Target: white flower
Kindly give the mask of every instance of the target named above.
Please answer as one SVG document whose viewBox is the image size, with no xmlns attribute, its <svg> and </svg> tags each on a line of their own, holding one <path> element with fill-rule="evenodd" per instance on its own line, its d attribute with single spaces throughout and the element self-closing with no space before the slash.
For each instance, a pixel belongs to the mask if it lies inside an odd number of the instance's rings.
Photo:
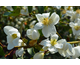
<svg viewBox="0 0 80 65">
<path fill-rule="evenodd" d="M 26 32 L 26 33 L 28 37 L 29 38 L 33 40 L 35 40 L 39 39 L 40 35 L 38 31 L 36 29 L 32 28 L 33 29 L 28 29 Z"/>
<path fill-rule="evenodd" d="M 54 6 L 55 8 L 60 9 L 62 7 L 60 6 Z"/>
<path fill-rule="evenodd" d="M 39 22 L 33 27 L 36 29 L 42 29 L 42 32 L 45 37 L 49 37 L 51 33 L 56 33 L 56 29 L 54 25 L 55 25 L 59 22 L 59 18 L 60 19 L 58 14 L 54 13 L 52 13 L 52 14 L 49 18 L 50 13 L 45 13 L 41 14 L 36 14 L 37 19 Z"/>
<path fill-rule="evenodd" d="M 48 39 L 41 41 L 43 42 L 39 43 L 45 47 L 48 47 L 48 50 L 53 54 L 57 52 L 59 52 L 62 56 L 66 57 L 64 56 L 68 56 L 67 53 L 72 53 L 72 46 L 68 43 L 67 43 L 65 39 L 62 39 L 57 41 L 58 37 L 56 33 L 55 35 L 52 36 L 50 42 Z"/>
<path fill-rule="evenodd" d="M 70 19 L 71 21 L 75 21 L 75 23 L 78 17 L 80 20 L 80 10 L 79 9 L 75 11 L 72 10 L 74 9 L 70 10 L 67 10 L 66 12 L 66 16 L 70 16 L 71 18 Z"/>
<path fill-rule="evenodd" d="M 44 46 L 42 47 L 46 47 L 46 49 L 50 51 L 50 52 L 54 54 L 55 52 L 56 54 L 57 50 L 55 46 L 57 43 L 58 36 L 59 35 L 55 34 L 51 37 L 51 40 L 47 39 L 46 39 L 42 41 L 41 42 L 40 44 Z M 58 47 L 60 47 L 59 44 Z"/>
<path fill-rule="evenodd" d="M 4 29 L 4 31 L 7 36 L 7 42 L 8 44 L 7 49 L 10 50 L 14 48 L 14 46 L 17 46 L 18 45 L 19 37 L 20 39 L 20 34 L 16 28 L 9 26 L 5 26 Z"/>
<path fill-rule="evenodd" d="M 20 13 L 24 15 L 28 15 L 28 10 L 27 6 L 24 6 L 23 9 L 22 8 Z"/>
<path fill-rule="evenodd" d="M 19 56 L 21 56 L 23 54 L 24 50 L 24 48 L 22 47 L 23 48 L 18 48 L 18 51 L 17 49 L 15 55 L 16 53 L 16 57 Z M 24 46 L 26 45 L 20 38 L 19 41 L 18 46 Z"/>
<path fill-rule="evenodd" d="M 75 37 L 75 39 L 80 39 L 80 19 L 78 19 L 78 21 L 76 23 L 72 22 L 69 23 L 69 26 L 72 28 L 73 34 Z"/>
<path fill-rule="evenodd" d="M 68 43 L 67 42 L 65 39 L 62 39 L 58 41 L 57 42 L 59 46 L 59 44 L 63 47 L 61 48 L 56 47 L 58 48 L 57 49 L 60 54 L 65 57 L 70 57 L 68 56 L 72 55 L 72 45 Z M 57 43 L 56 45 L 57 47 Z"/>
<path fill-rule="evenodd" d="M 13 11 L 13 10 L 12 6 L 5 6 L 8 10 Z"/>
<path fill-rule="evenodd" d="M 44 57 L 44 52 L 37 52 L 33 57 L 33 59 L 43 59 Z"/>
<path fill-rule="evenodd" d="M 76 46 L 78 47 L 73 47 L 72 50 L 72 54 L 73 52 L 72 57 L 74 59 L 75 59 L 79 57 L 80 55 L 80 46 Z"/>
</svg>

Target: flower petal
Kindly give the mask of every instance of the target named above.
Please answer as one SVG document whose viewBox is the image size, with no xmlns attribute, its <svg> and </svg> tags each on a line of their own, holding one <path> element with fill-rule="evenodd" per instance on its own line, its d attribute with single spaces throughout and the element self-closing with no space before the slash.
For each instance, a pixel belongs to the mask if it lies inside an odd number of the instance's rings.
<svg viewBox="0 0 80 65">
<path fill-rule="evenodd" d="M 10 43 L 12 43 L 12 42 L 14 39 L 9 35 L 7 37 L 7 41 L 8 45 Z"/>
<path fill-rule="evenodd" d="M 40 22 L 38 23 L 36 23 L 34 27 L 36 29 L 41 29 L 45 26 Z"/>
<path fill-rule="evenodd" d="M 49 40 L 47 39 L 42 41 L 41 41 L 40 45 L 46 46 L 50 47 L 51 45 Z"/>
<path fill-rule="evenodd" d="M 23 54 L 24 50 L 24 48 L 20 48 L 22 49 L 16 50 L 16 56 L 21 56 Z"/>
<path fill-rule="evenodd" d="M 7 49 L 10 50 L 14 48 L 14 44 L 13 43 L 9 43 L 11 44 L 8 44 Z"/>
<path fill-rule="evenodd" d="M 51 33 L 56 33 L 56 29 L 54 25 L 52 26 L 44 26 L 42 30 L 42 32 L 45 37 L 49 37 Z"/>
<path fill-rule="evenodd" d="M 57 40 L 59 36 L 56 34 L 51 34 L 51 39 L 56 39 Z"/>
<path fill-rule="evenodd" d="M 19 42 L 19 38 L 17 38 L 13 40 L 13 42 L 14 46 L 18 46 Z"/>
<path fill-rule="evenodd" d="M 56 52 L 58 50 L 53 46 L 52 46 L 47 49 L 51 52 Z"/>
<path fill-rule="evenodd" d="M 50 23 L 51 21 L 53 25 L 56 25 L 59 21 L 60 19 L 58 14 L 54 13 L 53 12 L 49 19 L 50 21 Z"/>
<path fill-rule="evenodd" d="M 40 22 L 42 22 L 44 18 L 42 14 L 36 14 L 37 20 Z"/>
<path fill-rule="evenodd" d="M 41 15 L 45 18 L 48 18 L 50 14 L 51 13 L 44 13 Z"/>
<path fill-rule="evenodd" d="M 5 34 L 8 35 L 9 35 L 12 30 L 12 32 L 15 31 L 19 31 L 17 29 L 11 26 L 5 26 L 4 29 Z"/>
<path fill-rule="evenodd" d="M 32 39 L 34 40 L 39 39 L 40 35 L 38 31 L 34 29 L 33 33 L 32 34 Z"/>
<path fill-rule="evenodd" d="M 58 44 L 58 43 L 54 45 L 55 48 L 62 49 L 63 48 L 63 44 Z"/>
</svg>

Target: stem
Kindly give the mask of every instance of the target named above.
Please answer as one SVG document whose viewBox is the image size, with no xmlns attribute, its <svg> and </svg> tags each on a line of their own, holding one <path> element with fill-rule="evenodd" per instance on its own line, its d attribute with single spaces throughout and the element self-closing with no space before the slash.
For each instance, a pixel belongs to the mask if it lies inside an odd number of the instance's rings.
<svg viewBox="0 0 80 65">
<path fill-rule="evenodd" d="M 57 33 L 61 39 L 62 39 L 61 35 L 57 32 Z"/>
<path fill-rule="evenodd" d="M 13 48 L 20 48 L 22 47 L 27 48 L 36 47 L 38 46 L 16 46 Z M 80 43 L 80 41 L 71 41 L 73 42 L 69 42 L 67 43 L 73 44 Z M 7 46 L 3 46 L 3 48 L 7 48 Z M 43 45 L 38 45 L 41 46 Z"/>
<path fill-rule="evenodd" d="M 21 21 L 20 32 L 22 34 L 23 22 L 24 21 Z"/>
<path fill-rule="evenodd" d="M 71 44 L 80 43 L 80 41 L 74 41 L 70 42 L 67 42 Z"/>
<path fill-rule="evenodd" d="M 69 23 L 59 21 L 60 23 L 69 24 Z"/>
</svg>

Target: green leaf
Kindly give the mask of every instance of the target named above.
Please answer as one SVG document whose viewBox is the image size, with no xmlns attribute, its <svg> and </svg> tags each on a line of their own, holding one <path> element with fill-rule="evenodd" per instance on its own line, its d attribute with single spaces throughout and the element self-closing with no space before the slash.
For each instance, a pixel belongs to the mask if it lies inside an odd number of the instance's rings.
<svg viewBox="0 0 80 65">
<path fill-rule="evenodd" d="M 27 48 L 27 52 L 32 56 L 35 54 L 33 46 L 32 48 Z"/>
<path fill-rule="evenodd" d="M 7 16 L 11 14 L 11 12 L 6 12 L 2 15 L 5 16 Z"/>
<path fill-rule="evenodd" d="M 28 6 L 28 10 L 30 14 L 32 11 L 32 6 Z"/>
<path fill-rule="evenodd" d="M 18 8 L 14 10 L 9 16 L 16 16 L 20 15 L 20 8 Z"/>
<path fill-rule="evenodd" d="M 13 6 L 11 7 L 15 10 L 17 7 L 18 6 Z"/>
<path fill-rule="evenodd" d="M 42 14 L 43 12 L 44 14 L 44 7 L 42 6 L 37 6 L 38 10 L 38 12 Z"/>
<path fill-rule="evenodd" d="M 3 56 L 5 55 L 2 47 L 0 45 L 0 55 Z"/>
</svg>

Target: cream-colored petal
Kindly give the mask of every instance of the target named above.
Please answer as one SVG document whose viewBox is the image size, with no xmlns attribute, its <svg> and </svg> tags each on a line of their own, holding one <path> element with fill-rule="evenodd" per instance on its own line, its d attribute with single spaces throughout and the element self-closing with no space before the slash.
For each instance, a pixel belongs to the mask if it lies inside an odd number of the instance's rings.
<svg viewBox="0 0 80 65">
<path fill-rule="evenodd" d="M 7 42 L 8 44 L 12 43 L 13 39 L 14 40 L 9 34 L 7 37 Z"/>
<path fill-rule="evenodd" d="M 40 35 L 38 31 L 34 29 L 33 33 L 32 34 L 32 39 L 35 40 L 39 39 Z"/>
<path fill-rule="evenodd" d="M 14 44 L 13 43 L 9 43 L 7 47 L 8 50 L 10 50 L 14 48 Z"/>
<path fill-rule="evenodd" d="M 57 49 L 53 46 L 52 46 L 47 49 L 51 52 L 57 52 Z"/>
<path fill-rule="evenodd" d="M 57 40 L 59 36 L 56 34 L 51 34 L 51 39 L 56 39 Z"/>
<path fill-rule="evenodd" d="M 43 15 L 41 14 L 36 14 L 36 17 L 39 22 L 42 22 L 44 19 Z"/>
<path fill-rule="evenodd" d="M 45 18 L 49 18 L 50 13 L 44 13 L 41 15 Z"/>
<path fill-rule="evenodd" d="M 41 29 L 45 26 L 40 22 L 38 23 L 36 23 L 34 27 L 36 29 Z"/>
<path fill-rule="evenodd" d="M 59 15 L 54 12 L 54 14 L 53 12 L 49 19 L 50 23 L 51 21 L 53 25 L 56 25 L 59 21 L 60 20 Z"/>
<path fill-rule="evenodd" d="M 47 38 L 46 40 L 41 41 L 40 45 L 46 46 L 49 47 L 51 46 L 50 42 Z"/>
<path fill-rule="evenodd" d="M 17 29 L 11 26 L 5 26 L 3 30 L 4 30 L 5 34 L 8 35 L 12 32 L 19 31 Z"/>
<path fill-rule="evenodd" d="M 24 48 L 20 48 L 22 49 L 16 50 L 16 56 L 21 56 L 23 54 L 24 50 Z"/>
<path fill-rule="evenodd" d="M 18 46 L 19 42 L 19 38 L 17 38 L 13 40 L 13 42 L 14 46 Z"/>
</svg>

